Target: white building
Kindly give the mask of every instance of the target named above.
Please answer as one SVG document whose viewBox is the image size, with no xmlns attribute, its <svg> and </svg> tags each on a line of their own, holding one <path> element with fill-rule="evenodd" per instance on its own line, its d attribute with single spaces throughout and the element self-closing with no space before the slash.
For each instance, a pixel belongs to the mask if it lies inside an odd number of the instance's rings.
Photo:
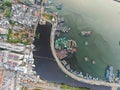
<svg viewBox="0 0 120 90">
<path fill-rule="evenodd" d="M 17 70 L 23 72 L 23 73 L 27 73 L 27 67 L 24 67 L 20 66 L 22 67 L 17 67 Z"/>
</svg>

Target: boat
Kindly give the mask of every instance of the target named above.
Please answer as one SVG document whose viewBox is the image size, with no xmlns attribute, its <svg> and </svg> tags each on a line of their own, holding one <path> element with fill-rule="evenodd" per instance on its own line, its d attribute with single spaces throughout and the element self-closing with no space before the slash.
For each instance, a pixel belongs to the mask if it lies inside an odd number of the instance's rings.
<svg viewBox="0 0 120 90">
<path fill-rule="evenodd" d="M 106 81 L 110 82 L 114 82 L 115 77 L 113 71 L 113 66 L 112 65 L 108 65 L 105 70 L 105 75 Z"/>
<path fill-rule="evenodd" d="M 58 10 L 62 10 L 62 3 L 60 3 L 56 5 L 56 7 Z"/>
<path fill-rule="evenodd" d="M 92 31 L 81 31 L 80 34 L 82 36 L 90 36 L 92 33 Z"/>
</svg>

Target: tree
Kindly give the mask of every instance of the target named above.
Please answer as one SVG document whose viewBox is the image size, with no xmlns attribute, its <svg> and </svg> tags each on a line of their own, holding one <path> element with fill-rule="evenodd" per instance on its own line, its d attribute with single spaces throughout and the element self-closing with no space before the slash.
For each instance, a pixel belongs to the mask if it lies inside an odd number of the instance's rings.
<svg viewBox="0 0 120 90">
<path fill-rule="evenodd" d="M 0 9 L 4 10 L 4 6 L 0 6 Z"/>
<path fill-rule="evenodd" d="M 27 87 L 22 87 L 22 90 L 28 90 Z"/>
<path fill-rule="evenodd" d="M 11 11 L 11 9 L 7 9 L 9 10 L 6 10 L 5 16 L 8 17 L 10 17 Z"/>
<path fill-rule="evenodd" d="M 9 7 L 12 7 L 12 3 L 8 1 L 7 0 L 4 4 Z"/>
</svg>

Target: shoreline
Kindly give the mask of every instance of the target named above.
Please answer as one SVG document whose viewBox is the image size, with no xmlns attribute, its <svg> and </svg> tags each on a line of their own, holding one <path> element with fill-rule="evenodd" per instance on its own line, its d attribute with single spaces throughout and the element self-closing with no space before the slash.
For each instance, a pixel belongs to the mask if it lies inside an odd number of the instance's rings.
<svg viewBox="0 0 120 90">
<path fill-rule="evenodd" d="M 93 90 L 102 90 L 100 89 L 105 90 L 110 90 L 110 87 L 104 86 L 100 86 L 87 84 L 82 82 L 77 81 L 73 79 L 67 75 L 60 69 L 55 61 L 54 56 L 53 58 L 52 51 L 50 55 L 49 51 L 50 53 L 51 49 L 49 46 L 51 45 L 46 45 L 45 47 L 44 43 L 41 43 L 42 44 L 41 48 L 38 46 L 36 51 L 34 51 L 33 55 L 37 56 L 50 57 L 51 59 L 44 58 L 40 58 L 36 57 L 34 58 L 35 64 L 36 68 L 35 66 L 35 70 L 38 76 L 39 74 L 41 78 L 41 79 L 46 81 L 55 83 L 60 84 L 64 83 L 64 84 L 72 86 L 81 87 L 85 87 L 89 88 Z M 44 39 L 47 39 L 48 38 L 50 42 L 50 36 L 49 36 Z M 39 29 L 39 31 L 42 30 L 44 29 Z M 40 43 L 39 40 L 37 43 Z M 46 35 L 45 33 L 42 35 Z M 45 30 L 47 31 L 50 29 Z M 48 53 L 43 53 L 46 52 Z M 57 74 L 57 78 L 56 76 Z"/>
<path fill-rule="evenodd" d="M 119 62 L 119 55 L 120 51 L 119 38 L 120 31 L 119 30 L 119 19 L 120 13 L 119 9 L 120 5 L 119 3 L 112 0 L 100 0 L 94 1 L 96 0 L 91 1 L 87 0 L 86 1 L 82 0 L 78 0 L 75 2 L 71 0 L 65 0 L 67 1 L 62 0 L 58 0 L 58 1 L 59 2 L 63 2 L 63 4 L 64 6 L 62 11 L 60 11 L 60 15 L 66 19 L 66 22 L 68 26 L 70 26 L 72 32 L 68 33 L 68 36 L 76 41 L 79 47 L 78 47 L 76 55 L 77 59 L 77 62 L 75 63 L 76 67 L 83 71 L 83 72 L 88 73 L 92 76 L 95 77 L 99 77 L 97 78 L 105 80 L 105 75 L 104 77 L 105 71 L 105 69 L 107 65 L 111 65 L 114 67 L 114 71 L 115 77 L 117 74 L 117 70 L 120 69 Z M 94 30 L 97 34 L 95 37 L 95 40 L 94 41 L 90 38 L 88 42 L 90 42 L 89 43 L 88 47 L 85 48 L 81 45 L 83 44 L 85 40 L 87 41 L 89 39 L 85 39 L 84 41 L 82 38 L 78 37 L 76 33 L 79 33 L 80 30 Z M 89 60 L 85 62 L 84 59 L 85 56 L 88 56 Z M 92 60 L 96 61 L 96 62 L 93 66 L 92 64 Z M 97 11 L 96 10 L 97 7 L 100 7 Z M 95 44 L 98 47 L 96 48 L 95 49 Z M 97 35 L 100 34 L 99 38 L 97 38 L 99 36 Z M 76 60 L 73 61 L 74 63 Z M 56 2 L 57 2 L 57 1 L 53 0 Z M 89 46 L 90 44 L 90 48 Z M 72 59 L 71 61 L 72 63 Z M 93 33 L 94 35 L 94 32 Z"/>
<path fill-rule="evenodd" d="M 113 84 L 107 83 L 107 85 L 105 85 L 106 82 L 102 82 L 102 81 L 95 81 L 94 79 L 92 83 L 92 80 L 85 80 L 85 79 L 82 79 L 80 78 L 80 80 L 78 80 L 78 78 L 76 78 L 76 76 L 73 74 L 69 72 L 67 72 L 67 70 L 65 69 L 65 67 L 62 67 L 63 66 L 59 60 L 57 56 L 55 56 L 56 54 L 54 49 L 54 45 L 53 45 L 54 43 L 53 43 L 54 42 L 54 38 L 52 38 L 52 40 L 50 39 L 50 45 L 51 45 L 51 48 L 53 55 L 55 58 L 57 60 L 58 59 L 58 62 L 57 63 L 58 65 L 62 69 L 63 72 L 68 74 L 70 77 L 74 78 L 75 80 L 77 80 L 77 81 L 82 81 L 86 83 L 89 83 L 90 84 L 91 83 L 92 85 L 103 85 L 104 84 L 104 86 L 117 86 L 118 84 L 117 85 L 115 84 L 113 85 Z M 51 31 L 51 36 L 54 37 L 54 31 L 52 35 L 52 31 Z M 51 45 L 51 42 L 52 42 L 52 45 Z M 59 64 L 61 64 L 60 66 Z M 53 30 L 53 29 L 52 29 Z M 51 37 L 50 37 L 51 38 Z M 75 76 L 75 77 L 74 76 Z M 100 84 L 101 83 L 101 84 Z"/>
<path fill-rule="evenodd" d="M 54 38 L 55 34 L 55 30 L 53 28 L 54 27 L 52 23 L 52 28 L 50 37 L 50 41 L 51 49 L 53 55 L 55 59 L 57 64 L 62 71 L 67 75 L 76 80 L 82 82 L 93 85 L 100 85 L 114 87 L 115 88 L 116 86 L 116 88 L 120 87 L 120 85 L 115 83 L 110 83 L 103 81 L 87 80 L 83 78 L 81 78 L 77 76 L 72 73 L 69 72 L 61 63 L 56 55 L 55 49 L 54 46 L 54 40 L 55 36 Z M 115 90 L 114 88 L 113 90 Z"/>
</svg>

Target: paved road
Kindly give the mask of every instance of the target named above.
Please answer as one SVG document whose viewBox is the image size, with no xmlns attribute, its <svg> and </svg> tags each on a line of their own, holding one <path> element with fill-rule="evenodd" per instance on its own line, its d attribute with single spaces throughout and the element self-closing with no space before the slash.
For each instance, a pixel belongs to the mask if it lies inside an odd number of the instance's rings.
<svg viewBox="0 0 120 90">
<path fill-rule="evenodd" d="M 55 61 L 51 59 L 41 58 L 35 57 L 35 65 L 36 65 L 35 69 L 37 73 L 38 74 L 39 74 L 42 79 L 52 82 L 60 83 L 64 83 L 70 85 L 76 86 L 85 87 L 91 88 L 91 90 L 111 90 L 111 88 L 109 87 L 101 86 L 91 85 L 76 81 L 69 77 L 64 74 L 57 65 Z M 50 34 L 51 30 L 49 29 L 52 27 L 48 22 L 46 26 L 42 25 L 44 26 L 38 26 L 38 27 L 36 31 L 36 33 L 40 33 L 40 37 L 41 35 L 40 39 L 38 39 L 36 38 L 34 43 L 36 47 L 37 51 L 33 51 L 35 52 L 33 53 L 35 56 L 39 56 L 53 58 L 52 53 L 50 48 L 50 44 L 49 42 L 50 38 Z"/>
</svg>

